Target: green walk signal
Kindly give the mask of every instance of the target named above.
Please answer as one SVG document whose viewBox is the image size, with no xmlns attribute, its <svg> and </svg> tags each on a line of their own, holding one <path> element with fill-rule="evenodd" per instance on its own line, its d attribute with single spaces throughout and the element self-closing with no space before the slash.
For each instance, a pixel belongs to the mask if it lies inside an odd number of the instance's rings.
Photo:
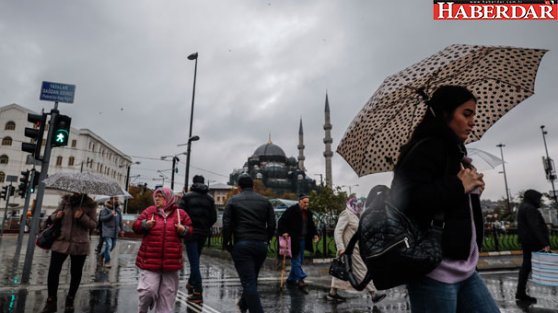
<svg viewBox="0 0 558 313">
<path fill-rule="evenodd" d="M 71 118 L 65 115 L 57 115 L 54 121 L 53 126 L 53 137 L 51 141 L 51 146 L 53 147 L 64 146 L 68 145 L 69 136 L 70 132 Z"/>
</svg>

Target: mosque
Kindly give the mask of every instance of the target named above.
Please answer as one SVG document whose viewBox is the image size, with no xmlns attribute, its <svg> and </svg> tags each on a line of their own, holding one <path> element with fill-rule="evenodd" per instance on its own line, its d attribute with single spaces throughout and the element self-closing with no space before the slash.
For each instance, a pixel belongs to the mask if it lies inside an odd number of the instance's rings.
<svg viewBox="0 0 558 313">
<path fill-rule="evenodd" d="M 299 152 L 298 159 L 292 156 L 288 157 L 280 146 L 273 144 L 270 137 L 267 143 L 260 145 L 247 160 L 241 169 L 235 169 L 229 176 L 229 185 L 236 185 L 239 176 L 244 173 L 249 174 L 253 179 L 257 179 L 262 181 L 265 187 L 269 188 L 275 193 L 279 195 L 286 193 L 293 193 L 297 194 L 306 193 L 317 189 L 315 180 L 307 176 L 306 170 L 304 164 L 305 157 L 304 154 L 303 127 L 301 118 L 299 128 L 299 143 L 297 147 Z M 326 92 L 325 105 L 325 120 L 324 127 L 325 135 L 324 139 L 325 149 L 324 154 L 326 167 L 325 182 L 330 189 L 332 185 L 331 168 L 331 159 L 333 155 L 331 148 L 332 141 L 331 134 L 332 126 L 330 122 L 330 113 L 328 97 Z"/>
</svg>

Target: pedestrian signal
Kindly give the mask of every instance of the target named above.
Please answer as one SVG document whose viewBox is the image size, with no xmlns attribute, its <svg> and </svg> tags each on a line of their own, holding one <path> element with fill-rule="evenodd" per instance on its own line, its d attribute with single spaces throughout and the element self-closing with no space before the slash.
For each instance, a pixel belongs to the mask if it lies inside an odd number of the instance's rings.
<svg viewBox="0 0 558 313">
<path fill-rule="evenodd" d="M 67 146 L 70 133 L 71 117 L 64 115 L 56 115 L 53 125 L 53 136 L 51 140 L 51 147 Z"/>
</svg>

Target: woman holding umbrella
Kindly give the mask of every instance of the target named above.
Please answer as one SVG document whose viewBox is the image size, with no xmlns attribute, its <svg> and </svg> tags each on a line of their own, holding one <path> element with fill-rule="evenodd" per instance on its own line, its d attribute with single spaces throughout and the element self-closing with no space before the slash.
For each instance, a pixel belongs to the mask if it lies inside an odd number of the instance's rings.
<svg viewBox="0 0 558 313">
<path fill-rule="evenodd" d="M 499 309 L 476 270 L 483 233 L 483 223 L 479 196 L 485 186 L 482 174 L 478 173 L 468 158 L 464 143 L 475 126 L 476 98 L 468 89 L 458 86 L 441 86 L 433 94 L 431 98 L 426 101 L 427 107 L 426 113 L 409 140 L 401 149 L 401 155 L 395 168 L 391 194 L 392 201 L 397 207 L 404 208 L 407 214 L 416 220 L 419 226 L 427 230 L 436 213 L 443 212 L 445 224 L 442 236 L 443 261 L 432 272 L 408 284 L 408 288 L 412 312 L 478 312 L 482 313 L 499 312 Z"/>
<path fill-rule="evenodd" d="M 46 304 L 41 313 L 57 312 L 57 294 L 59 283 L 59 278 L 63 264 L 69 255 L 71 260 L 70 275 L 71 273 L 70 287 L 66 298 L 65 307 L 66 311 L 73 312 L 75 295 L 81 281 L 82 273 L 86 258 L 90 250 L 90 241 L 89 236 L 90 230 L 94 229 L 97 225 L 96 220 L 96 208 L 97 204 L 89 197 L 85 194 L 73 193 L 75 194 L 63 196 L 59 207 L 50 217 L 54 223 L 61 223 L 60 235 L 54 242 L 51 249 L 51 257 L 48 274 L 48 296 Z"/>
</svg>

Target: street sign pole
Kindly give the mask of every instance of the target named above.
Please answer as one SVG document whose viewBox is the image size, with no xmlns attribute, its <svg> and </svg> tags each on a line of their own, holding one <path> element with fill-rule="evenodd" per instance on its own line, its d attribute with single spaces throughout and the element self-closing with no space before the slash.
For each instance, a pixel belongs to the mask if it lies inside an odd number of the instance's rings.
<svg viewBox="0 0 558 313">
<path fill-rule="evenodd" d="M 58 102 L 55 102 L 54 107 L 51 111 L 51 118 L 49 122 L 49 126 L 46 144 L 42 162 L 38 188 L 37 192 L 35 209 L 33 213 L 26 254 L 24 264 L 21 281 L 25 284 L 29 283 L 31 268 L 34 252 L 36 236 L 38 232 L 41 212 L 42 210 L 42 203 L 44 194 L 45 186 L 43 182 L 47 176 L 51 152 L 51 144 L 53 133 L 53 125 L 57 115 L 59 114 L 58 107 Z"/>
</svg>

